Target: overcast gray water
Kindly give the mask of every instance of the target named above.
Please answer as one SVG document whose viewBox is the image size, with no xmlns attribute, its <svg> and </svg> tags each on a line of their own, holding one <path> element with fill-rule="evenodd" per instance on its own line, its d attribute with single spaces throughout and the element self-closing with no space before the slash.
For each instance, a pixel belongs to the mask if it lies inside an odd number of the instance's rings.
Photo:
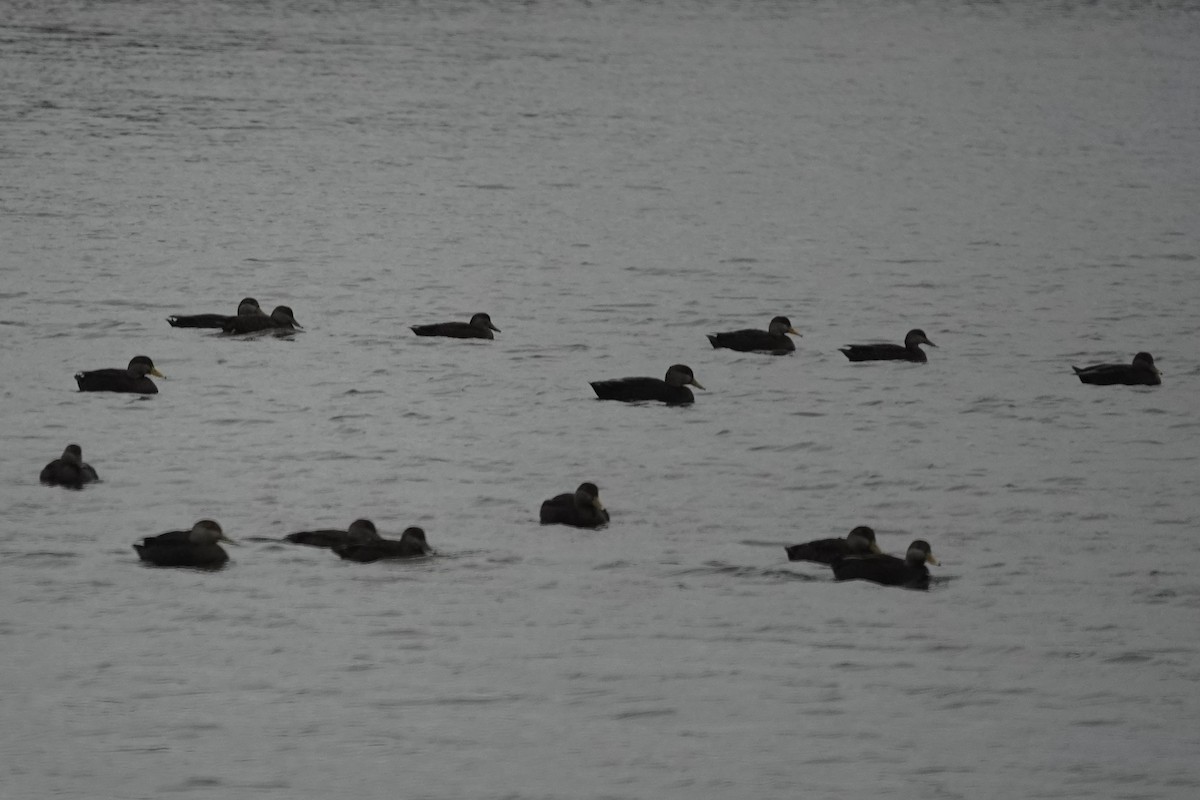
<svg viewBox="0 0 1200 800">
<path fill-rule="evenodd" d="M 1200 795 L 1199 319 L 1200 11 L 1196 3 L 702 2 L 20 2 L 0 1 L 0 358 L 4 452 L 0 482 L 0 798 L 622 798 L 1194 798 Z M 928 593 L 833 581 L 827 567 L 787 562 L 783 545 L 844 533 L 871 524 L 889 553 L 925 537 L 942 563 Z M 421 524 L 439 555 L 405 563 L 353 564 L 324 551 L 264 541 L 365 516 L 390 535 Z M 143 567 L 130 544 L 205 516 L 243 543 L 216 573 Z M 232 311 L 244 295 L 291 307 L 306 330 L 293 336 L 235 338 L 167 326 L 168 314 Z M 687 363 L 707 389 L 686 409 L 598 402 L 588 381 L 663 372 Z M 539 502 L 586 480 L 598 482 L 613 523 L 597 533 L 536 524 Z M 165 374 L 154 398 L 76 392 L 74 372 L 124 364 L 148 354 Z M 802 332 L 795 355 L 776 357 L 710 349 L 705 333 L 765 325 L 782 313 Z M 1165 375 L 1161 388 L 1082 386 L 1070 365 L 1129 359 L 1148 349 Z M 836 349 L 852 341 L 899 340 L 917 326 L 935 342 L 927 364 L 849 364 Z M 38 486 L 37 473 L 74 441 L 103 480 L 79 492 Z M 465 318 L 485 310 L 502 331 L 492 343 L 416 338 L 408 325 Z"/>
</svg>

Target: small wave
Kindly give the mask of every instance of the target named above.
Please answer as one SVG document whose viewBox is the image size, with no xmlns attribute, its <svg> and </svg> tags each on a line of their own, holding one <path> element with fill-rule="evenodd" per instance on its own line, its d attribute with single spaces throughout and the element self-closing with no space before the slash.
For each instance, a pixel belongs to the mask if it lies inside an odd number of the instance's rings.
<svg viewBox="0 0 1200 800">
<path fill-rule="evenodd" d="M 752 580 L 756 579 L 773 583 L 795 581 L 811 582 L 816 581 L 824 581 L 828 578 L 795 572 L 789 569 L 771 568 L 729 564 L 720 562 L 707 562 L 704 566 L 688 568 L 672 573 L 677 576 L 721 575 Z"/>
</svg>

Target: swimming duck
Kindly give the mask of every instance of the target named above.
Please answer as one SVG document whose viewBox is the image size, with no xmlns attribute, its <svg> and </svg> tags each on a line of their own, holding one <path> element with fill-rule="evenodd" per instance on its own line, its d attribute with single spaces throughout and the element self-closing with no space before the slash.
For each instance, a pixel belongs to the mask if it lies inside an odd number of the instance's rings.
<svg viewBox="0 0 1200 800">
<path fill-rule="evenodd" d="M 47 464 L 40 473 L 40 480 L 42 484 L 80 489 L 84 484 L 99 481 L 96 471 L 89 465 L 83 462 L 81 447 L 76 444 L 71 444 L 66 447 L 61 457 Z"/>
<path fill-rule="evenodd" d="M 923 363 L 927 362 L 927 356 L 918 345 L 925 344 L 936 347 L 934 343 L 928 339 L 923 330 L 913 329 L 906 334 L 904 345 L 886 343 L 849 345 L 839 349 L 851 361 L 894 360 L 903 360 Z"/>
<path fill-rule="evenodd" d="M 607 524 L 610 517 L 600 500 L 597 486 L 593 483 L 585 482 L 578 487 L 574 493 L 564 493 L 544 501 L 540 508 L 540 520 L 542 524 L 561 524 L 583 528 L 594 528 Z"/>
<path fill-rule="evenodd" d="M 876 542 L 875 530 L 867 526 L 858 526 L 851 530 L 845 538 L 828 538 L 790 546 L 785 548 L 789 561 L 809 561 L 824 564 L 831 564 L 836 560 L 853 555 L 881 554 Z"/>
<path fill-rule="evenodd" d="M 888 555 L 852 556 L 836 560 L 831 564 L 836 581 L 865 580 L 884 585 L 918 589 L 928 589 L 930 581 L 930 575 L 926 564 L 940 564 L 932 555 L 930 544 L 923 540 L 916 540 L 909 545 L 904 559 Z"/>
<path fill-rule="evenodd" d="M 783 316 L 778 316 L 772 319 L 767 330 L 748 329 L 707 335 L 713 348 L 725 348 L 743 352 L 762 352 L 778 355 L 786 354 L 795 351 L 795 346 L 787 334 L 801 336 L 792 326 L 788 318 Z"/>
<path fill-rule="evenodd" d="M 166 319 L 172 327 L 194 328 L 210 328 L 221 329 L 231 317 L 224 314 L 200 314 L 196 315 L 172 315 Z M 248 296 L 239 303 L 236 316 L 267 316 L 259 305 L 258 301 Z"/>
<path fill-rule="evenodd" d="M 647 401 L 660 401 L 670 404 L 689 404 L 694 402 L 694 396 L 688 385 L 701 389 L 705 388 L 695 380 L 693 371 L 685 365 L 677 364 L 668 368 L 664 380 L 647 377 L 637 377 L 591 382 L 592 387 L 599 398 L 603 400 L 616 400 L 628 402 Z"/>
<path fill-rule="evenodd" d="M 237 543 L 225 536 L 219 524 L 212 520 L 199 520 L 190 530 L 177 530 L 145 538 L 142 543 L 133 545 L 141 560 L 158 566 L 179 567 L 218 568 L 228 561 L 228 555 L 217 542 Z"/>
<path fill-rule="evenodd" d="M 260 315 L 241 315 L 228 318 L 222 327 L 223 332 L 238 334 L 274 329 L 289 330 L 302 329 L 301 325 L 295 320 L 292 308 L 285 306 L 276 306 L 270 316 Z"/>
<path fill-rule="evenodd" d="M 113 368 L 79 372 L 74 376 L 80 391 L 102 391 L 147 394 L 157 394 L 158 390 L 155 384 L 147 376 L 165 377 L 155 367 L 151 359 L 146 356 L 135 356 L 124 370 Z"/>
<path fill-rule="evenodd" d="M 1131 364 L 1099 364 L 1081 368 L 1072 366 L 1075 373 L 1083 383 L 1098 385 L 1148 385 L 1152 386 L 1161 384 L 1161 373 L 1155 366 L 1153 357 L 1148 352 L 1139 352 L 1134 356 Z"/>
<path fill-rule="evenodd" d="M 292 533 L 286 536 L 285 540 L 294 543 L 316 547 L 329 548 L 339 545 L 348 545 L 382 541 L 375 526 L 369 519 L 359 519 L 352 522 L 347 530 L 325 529 Z"/>
<path fill-rule="evenodd" d="M 419 336 L 438 336 L 456 338 L 465 338 L 494 339 L 493 332 L 501 332 L 499 328 L 495 327 L 487 313 L 475 313 L 467 323 L 457 321 L 413 326 L 410 328 Z"/>
<path fill-rule="evenodd" d="M 333 545 L 332 550 L 343 559 L 366 563 L 384 559 L 403 559 L 429 555 L 433 552 L 427 543 L 425 531 L 418 527 L 408 527 L 402 534 L 400 540 L 388 540 L 380 538 L 373 541 Z"/>
</svg>

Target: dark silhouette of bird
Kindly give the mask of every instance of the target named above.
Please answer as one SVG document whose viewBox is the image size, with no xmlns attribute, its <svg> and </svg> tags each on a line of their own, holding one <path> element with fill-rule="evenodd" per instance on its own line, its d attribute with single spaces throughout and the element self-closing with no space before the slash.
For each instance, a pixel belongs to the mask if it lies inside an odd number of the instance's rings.
<svg viewBox="0 0 1200 800">
<path fill-rule="evenodd" d="M 610 518 L 599 498 L 599 491 L 595 483 L 585 482 L 572 493 L 563 493 L 544 501 L 540 508 L 540 523 L 545 524 L 561 524 L 583 528 L 595 528 L 607 524 Z"/>
<path fill-rule="evenodd" d="M 649 377 L 634 377 L 592 382 L 591 385 L 599 398 L 603 400 L 615 400 L 627 402 L 650 401 L 659 401 L 670 404 L 689 404 L 694 402 L 694 396 L 688 385 L 701 389 L 705 389 L 695 378 L 691 368 L 680 364 L 669 367 L 663 380 Z"/>
<path fill-rule="evenodd" d="M 47 464 L 40 473 L 39 479 L 42 484 L 78 489 L 87 483 L 95 482 L 99 480 L 97 473 L 91 466 L 83 462 L 81 447 L 77 444 L 69 444 L 65 449 L 61 457 Z"/>
<path fill-rule="evenodd" d="M 930 575 L 926 564 L 940 564 L 933 556 L 929 543 L 923 540 L 916 540 L 909 545 L 904 560 L 890 555 L 851 556 L 835 560 L 831 566 L 836 580 L 864 580 L 884 585 L 926 590 L 930 583 Z"/>
<path fill-rule="evenodd" d="M 1071 367 L 1083 383 L 1097 385 L 1142 385 L 1155 386 L 1161 384 L 1161 373 L 1155 365 L 1153 357 L 1148 352 L 1139 352 L 1134 356 L 1131 364 L 1099 364 L 1086 367 Z"/>
<path fill-rule="evenodd" d="M 850 361 L 901 360 L 923 363 L 927 362 L 927 356 L 919 345 L 924 344 L 935 347 L 934 343 L 928 339 L 923 330 L 915 329 L 907 333 L 903 345 L 887 343 L 863 344 L 849 345 L 840 349 Z"/>
<path fill-rule="evenodd" d="M 760 352 L 778 355 L 794 352 L 795 346 L 788 334 L 800 336 L 799 332 L 794 329 L 787 317 L 777 316 L 771 320 L 767 330 L 747 329 L 723 333 L 709 334 L 708 338 L 714 349 L 724 348 L 742 352 Z"/>
<path fill-rule="evenodd" d="M 225 333 L 239 334 L 255 332 L 266 330 L 289 330 L 302 329 L 301 325 L 296 321 L 292 309 L 287 306 L 278 306 L 272 311 L 270 316 L 254 315 L 241 315 L 228 318 L 222 328 Z"/>
<path fill-rule="evenodd" d="M 412 330 L 419 336 L 435 336 L 455 338 L 463 338 L 494 339 L 493 332 L 502 332 L 492 322 L 490 316 L 486 313 L 475 313 L 467 323 L 457 321 L 411 326 Z"/>
<path fill-rule="evenodd" d="M 427 543 L 425 531 L 418 527 L 409 527 L 404 530 L 399 540 L 378 539 L 373 541 L 334 545 L 332 550 L 343 559 L 366 563 L 386 559 L 406 559 L 429 555 L 433 552 Z"/>
<path fill-rule="evenodd" d="M 125 369 L 112 368 L 78 372 L 75 377 L 80 391 L 87 392 L 98 391 L 146 394 L 158 394 L 157 386 L 147 376 L 165 377 L 156 369 L 150 357 L 138 355 L 134 357 Z"/>
<path fill-rule="evenodd" d="M 880 550 L 876 543 L 876 536 L 874 530 L 867 526 L 858 526 L 851 530 L 845 538 L 828 538 L 790 546 L 785 548 L 789 561 L 809 561 L 828 565 L 838 559 L 853 555 L 862 555 L 879 554 Z"/>
<path fill-rule="evenodd" d="M 285 537 L 286 541 L 294 543 L 316 547 L 329 548 L 340 545 L 347 545 L 367 543 L 382 540 L 371 520 L 359 519 L 351 523 L 347 530 L 325 529 L 298 532 L 289 534 Z"/>
<path fill-rule="evenodd" d="M 166 319 L 172 327 L 191 328 L 208 328 L 221 329 L 232 315 L 220 314 L 198 314 L 196 315 L 171 315 Z M 240 302 L 235 316 L 267 316 L 259 305 L 258 301 L 248 296 Z"/>
<path fill-rule="evenodd" d="M 141 560 L 158 566 L 171 567 L 188 567 L 210 569 L 222 567 L 228 560 L 228 554 L 220 547 L 219 542 L 237 543 L 224 535 L 219 524 L 212 520 L 199 520 L 190 530 L 177 530 L 145 538 L 141 543 L 132 545 Z"/>
</svg>

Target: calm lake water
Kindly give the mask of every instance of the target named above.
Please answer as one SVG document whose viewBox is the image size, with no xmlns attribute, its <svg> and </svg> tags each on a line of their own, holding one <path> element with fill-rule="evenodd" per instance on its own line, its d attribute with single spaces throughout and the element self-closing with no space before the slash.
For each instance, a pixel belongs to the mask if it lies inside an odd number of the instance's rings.
<svg viewBox="0 0 1200 800">
<path fill-rule="evenodd" d="M 1195 798 L 1200 791 L 1200 623 L 1197 210 L 1200 203 L 1200 7 L 1195 3 L 709 2 L 51 2 L 1 2 L 0 321 L 5 458 L 0 463 L 0 798 L 214 798 Z M 832 580 L 826 567 L 786 562 L 783 545 L 844 533 L 871 524 L 889 553 L 925 537 L 942 563 L 927 594 Z M 423 525 L 437 557 L 366 566 L 271 541 L 295 530 L 342 526 L 365 515 L 388 534 Z M 210 516 L 242 543 L 218 573 L 143 568 L 132 542 Z M 232 311 L 244 295 L 291 307 L 306 330 L 291 337 L 236 338 L 167 326 L 168 314 Z M 707 389 L 686 409 L 599 402 L 587 381 L 663 372 L 687 363 Z M 613 523 L 598 533 L 536 524 L 539 502 L 587 479 L 599 484 Z M 75 371 L 123 365 L 143 353 L 166 374 L 153 398 L 75 392 Z M 804 334 L 791 357 L 711 350 L 705 333 L 764 325 L 782 313 Z M 1070 365 L 1129 359 L 1148 349 L 1165 374 L 1159 388 L 1082 386 Z M 850 364 L 836 349 L 850 342 L 899 339 L 918 326 L 936 343 L 926 364 Z M 74 441 L 104 481 L 77 492 L 38 486 L 37 471 Z M 490 343 L 416 338 L 408 325 L 465 318 L 486 310 L 502 332 Z"/>
</svg>

